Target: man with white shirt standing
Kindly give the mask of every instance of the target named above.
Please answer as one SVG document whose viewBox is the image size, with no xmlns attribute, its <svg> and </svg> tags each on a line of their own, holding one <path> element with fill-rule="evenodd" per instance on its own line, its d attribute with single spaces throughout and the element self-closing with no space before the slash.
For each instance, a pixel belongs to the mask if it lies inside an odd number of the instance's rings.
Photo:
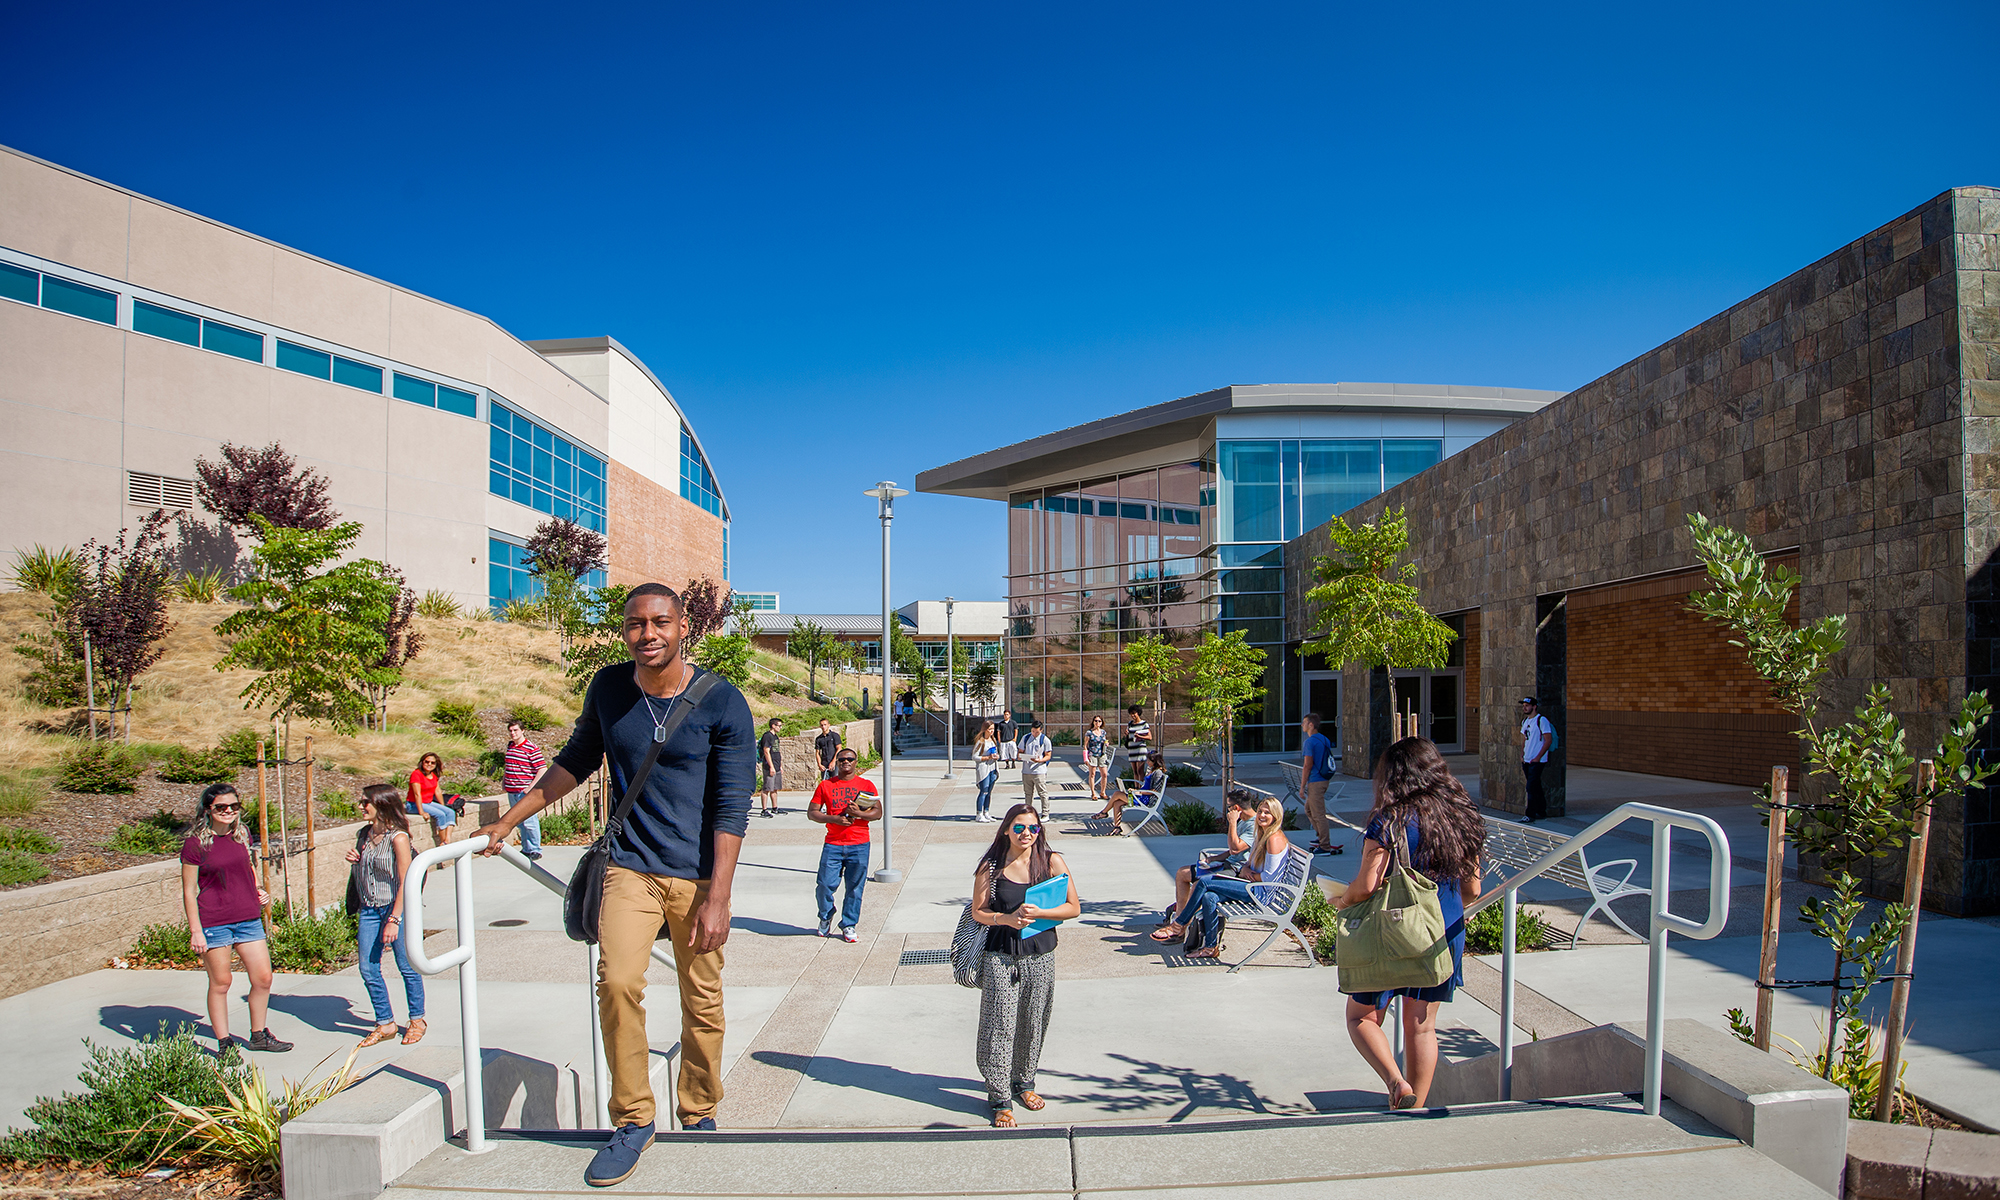
<svg viewBox="0 0 2000 1200">
<path fill-rule="evenodd" d="M 1046 736 L 1042 721 L 1036 719 L 1031 721 L 1029 736 L 1021 740 L 1019 747 L 1025 801 L 1031 808 L 1036 808 L 1043 819 L 1047 818 L 1049 806 L 1046 778 L 1047 767 L 1053 756 L 1053 746 L 1050 738 Z"/>
<path fill-rule="evenodd" d="M 1515 739 L 1516 743 L 1522 746 L 1522 760 L 1527 792 L 1526 812 L 1521 823 L 1530 824 L 1546 816 L 1546 797 L 1541 778 L 1555 740 L 1553 728 L 1547 717 L 1540 715 L 1537 698 L 1530 696 L 1519 699 L 1519 710 L 1523 720 Z"/>
</svg>

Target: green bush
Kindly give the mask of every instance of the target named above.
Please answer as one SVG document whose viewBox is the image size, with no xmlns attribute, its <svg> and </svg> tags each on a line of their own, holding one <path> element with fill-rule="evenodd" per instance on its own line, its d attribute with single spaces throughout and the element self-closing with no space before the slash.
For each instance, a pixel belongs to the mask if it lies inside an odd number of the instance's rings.
<svg viewBox="0 0 2000 1200">
<path fill-rule="evenodd" d="M 121 825 L 107 845 L 109 849 L 121 853 L 135 855 L 162 855 L 178 852 L 185 839 L 184 822 L 174 814 L 162 809 L 138 823 Z"/>
<path fill-rule="evenodd" d="M 39 854 L 53 854 L 61 848 L 58 843 L 40 831 L 15 827 L 0 827 L 0 849 Z"/>
<path fill-rule="evenodd" d="M 537 731 L 554 727 L 558 720 L 545 709 L 537 705 L 524 703 L 513 706 L 509 713 L 509 719 L 521 723 L 528 731 Z"/>
<path fill-rule="evenodd" d="M 1196 801 L 1181 801 L 1169 804 L 1161 812 L 1162 819 L 1171 835 L 1178 836 L 1206 835 L 1220 832 L 1222 828 L 1221 818 L 1205 805 Z"/>
<path fill-rule="evenodd" d="M 0 818 L 26 816 L 36 811 L 45 792 L 44 786 L 27 778 L 0 775 Z"/>
<path fill-rule="evenodd" d="M 1331 926 L 1335 918 L 1335 910 L 1317 881 L 1309 881 L 1302 895 L 1301 901 L 1294 917 L 1295 924 L 1301 927 L 1326 928 Z"/>
<path fill-rule="evenodd" d="M 301 800 L 297 798 L 287 798 L 287 818 L 281 823 L 276 795 L 269 797 L 269 828 L 274 836 L 286 830 L 299 830 L 304 828 L 304 817 Z M 243 801 L 244 807 L 240 818 L 252 833 L 253 838 L 258 836 L 264 827 L 260 824 L 262 811 L 259 801 L 253 796 L 238 797 Z"/>
<path fill-rule="evenodd" d="M 441 796 L 456 794 L 464 797 L 469 801 L 495 793 L 498 789 L 493 779 L 479 774 L 454 781 L 444 782 L 440 788 Z"/>
<path fill-rule="evenodd" d="M 418 602 L 416 608 L 417 614 L 428 618 L 453 619 L 462 616 L 462 608 L 452 593 L 439 589 L 429 589 Z"/>
<path fill-rule="evenodd" d="M 810 731 L 816 730 L 818 721 L 824 717 L 837 727 L 856 719 L 853 711 L 841 705 L 824 704 L 782 715 L 780 731 L 781 736 L 793 736 Z"/>
<path fill-rule="evenodd" d="M 167 782 L 208 784 L 233 780 L 240 769 L 235 752 L 224 748 L 195 751 L 176 746 L 169 750 L 158 770 L 159 777 Z"/>
<path fill-rule="evenodd" d="M 190 928 L 184 923 L 164 923 L 145 926 L 136 939 L 131 952 L 131 956 L 149 963 L 159 963 L 190 967 L 199 965 L 199 958 L 192 949 Z"/>
<path fill-rule="evenodd" d="M 33 882 L 47 876 L 51 872 L 45 865 L 28 853 L 16 849 L 0 848 L 0 887 Z"/>
<path fill-rule="evenodd" d="M 146 1166 L 177 1137 L 165 1119 L 168 1110 L 158 1097 L 164 1093 L 193 1106 L 224 1104 L 224 1082 L 239 1088 L 247 1074 L 234 1047 L 220 1063 L 194 1037 L 191 1026 L 183 1025 L 170 1033 L 163 1021 L 158 1032 L 127 1048 L 110 1048 L 84 1039 L 89 1061 L 78 1075 L 84 1091 L 37 1099 L 25 1112 L 34 1128 L 10 1130 L 0 1141 L 0 1157 L 30 1164 L 60 1162 L 91 1163 L 125 1171 Z"/>
<path fill-rule="evenodd" d="M 258 760 L 258 745 L 261 740 L 266 740 L 264 731 L 253 728 L 240 728 L 223 737 L 218 745 L 218 751 L 227 754 L 240 767 L 256 767 Z"/>
<path fill-rule="evenodd" d="M 1313 944 L 1313 953 L 1323 965 L 1336 965 L 1336 955 L 1337 934 L 1335 926 L 1330 923 L 1319 929 Z"/>
<path fill-rule="evenodd" d="M 322 793 L 324 810 L 329 819 L 341 821 L 350 821 L 359 820 L 361 816 L 358 806 L 345 790 L 334 789 Z"/>
<path fill-rule="evenodd" d="M 182 601 L 194 603 L 217 603 L 231 586 L 229 573 L 221 568 L 213 568 L 208 570 L 187 572 L 176 582 L 175 591 Z"/>
<path fill-rule="evenodd" d="M 1203 781 L 1200 769 L 1196 765 L 1185 763 L 1171 763 L 1167 769 L 1168 786 L 1173 787 L 1191 787 L 1202 786 Z"/>
<path fill-rule="evenodd" d="M 15 551 L 11 580 L 20 589 L 53 597 L 71 591 L 83 581 L 85 566 L 82 555 L 69 547 L 49 548 L 37 543 L 31 549 Z"/>
<path fill-rule="evenodd" d="M 484 733 L 473 706 L 469 704 L 449 701 L 439 701 L 434 706 L 430 716 L 431 721 L 440 733 L 480 741 L 484 739 Z"/>
<path fill-rule="evenodd" d="M 281 903 L 273 909 L 268 936 L 269 952 L 274 968 L 281 971 L 318 974 L 332 973 L 352 964 L 358 958 L 356 921 L 337 905 L 316 917 L 302 910 L 290 917 Z"/>
<path fill-rule="evenodd" d="M 558 812 L 544 812 L 540 817 L 540 827 L 542 839 L 545 844 L 581 844 L 589 837 L 589 824 L 587 811 L 583 805 L 578 804 Z"/>
<path fill-rule="evenodd" d="M 1502 949 L 1504 915 L 1497 904 L 1478 912 L 1466 922 L 1466 947 L 1468 952 L 1475 954 L 1496 954 Z M 1540 949 L 1545 933 L 1545 921 L 1537 914 L 1524 910 L 1517 910 L 1515 951 Z"/>
<path fill-rule="evenodd" d="M 146 761 L 143 755 L 121 745 L 108 742 L 94 742 L 77 747 L 61 756 L 57 770 L 58 787 L 66 791 L 91 794 L 123 794 L 132 792 Z"/>
<path fill-rule="evenodd" d="M 1073 729 L 1057 729 L 1050 737 L 1051 744 L 1057 746 L 1080 745 L 1080 738 L 1078 732 Z"/>
</svg>

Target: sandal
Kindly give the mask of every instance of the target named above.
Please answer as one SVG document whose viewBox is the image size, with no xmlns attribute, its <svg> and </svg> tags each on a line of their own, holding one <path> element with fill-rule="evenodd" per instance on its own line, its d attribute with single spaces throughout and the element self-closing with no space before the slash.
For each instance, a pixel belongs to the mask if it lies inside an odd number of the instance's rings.
<svg viewBox="0 0 2000 1200">
<path fill-rule="evenodd" d="M 386 1042 L 397 1036 L 401 1031 L 398 1026 L 392 1022 L 385 1024 L 379 1025 L 360 1041 L 360 1046 L 364 1048 Z"/>
<path fill-rule="evenodd" d="M 1187 953 L 1186 957 L 1192 960 L 1199 960 L 1218 959 L 1226 947 L 1220 943 L 1214 946 L 1200 947 Z"/>
<path fill-rule="evenodd" d="M 1023 1107 L 1031 1111 L 1041 1111 L 1046 1107 L 1046 1100 L 1030 1089 L 1018 1093 L 1017 1098 Z"/>
<path fill-rule="evenodd" d="M 1397 1094 L 1392 1096 L 1390 1103 L 1390 1110 L 1406 1110 L 1414 1108 L 1417 1102 L 1417 1095 L 1414 1087 L 1405 1082 L 1402 1086 L 1409 1089 L 1406 1093 L 1399 1090 Z"/>
<path fill-rule="evenodd" d="M 1170 922 L 1157 927 L 1150 936 L 1155 942 L 1167 943 L 1179 940 L 1185 936 L 1185 927 Z"/>
<path fill-rule="evenodd" d="M 997 1109 L 992 1112 L 991 1125 L 995 1128 L 1016 1128 L 1016 1121 L 1012 1109 Z"/>
<path fill-rule="evenodd" d="M 423 1017 L 415 1017 L 410 1020 L 408 1028 L 402 1040 L 402 1044 L 407 1045 L 415 1044 L 422 1039 L 427 1031 L 427 1023 Z"/>
</svg>

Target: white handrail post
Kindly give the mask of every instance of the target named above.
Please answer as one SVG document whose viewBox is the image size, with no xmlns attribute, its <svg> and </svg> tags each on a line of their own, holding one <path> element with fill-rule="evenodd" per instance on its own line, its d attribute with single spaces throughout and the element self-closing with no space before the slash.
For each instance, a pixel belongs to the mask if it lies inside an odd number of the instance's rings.
<svg viewBox="0 0 2000 1200">
<path fill-rule="evenodd" d="M 1499 1100 L 1511 1101 L 1511 1074 L 1514 1052 L 1515 976 L 1515 943 L 1517 924 L 1517 889 L 1509 888 L 1503 895 L 1503 926 L 1501 1020 Z"/>
<path fill-rule="evenodd" d="M 1644 1111 L 1649 1115 L 1660 1115 L 1664 1046 L 1664 983 L 1665 953 L 1669 927 L 1665 919 L 1671 893 L 1670 864 L 1672 824 L 1656 817 L 1653 821 L 1651 915 L 1648 958 L 1648 1000 L 1643 1092 Z M 1724 841 L 1721 856 L 1726 857 L 1727 847 Z"/>
<path fill-rule="evenodd" d="M 590 1001 L 588 1021 L 591 1034 L 591 1048 L 593 1079 L 593 1107 L 597 1129 L 609 1129 L 608 1100 L 610 1091 L 608 1062 L 604 1048 L 596 994 L 597 982 L 600 970 L 600 947 L 593 943 L 588 946 L 589 985 L 586 991 Z M 581 1113 L 578 1126 L 582 1126 Z"/>
<path fill-rule="evenodd" d="M 483 1086 L 475 953 L 469 953 L 459 967 L 458 987 L 461 1013 L 462 1047 L 465 1081 L 466 1147 L 467 1153 L 482 1153 L 490 1148 L 484 1136 Z M 454 867 L 457 931 L 460 944 L 470 949 L 474 944 L 471 853 L 459 855 Z"/>
<path fill-rule="evenodd" d="M 1385 1017 L 1391 1027 L 1389 1033 L 1395 1062 L 1400 1072 L 1405 1066 L 1405 1050 L 1402 1019 L 1404 1000 L 1399 994 L 1391 997 L 1391 1003 Z"/>
</svg>

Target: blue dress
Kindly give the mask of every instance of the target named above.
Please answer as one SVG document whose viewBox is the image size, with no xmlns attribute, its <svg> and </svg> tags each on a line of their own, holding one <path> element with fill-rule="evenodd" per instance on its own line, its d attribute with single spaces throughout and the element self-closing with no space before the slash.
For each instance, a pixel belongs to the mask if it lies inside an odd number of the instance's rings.
<svg viewBox="0 0 2000 1200">
<path fill-rule="evenodd" d="M 1392 998 L 1399 995 L 1427 1002 L 1450 1002 L 1457 987 L 1463 986 L 1462 961 L 1465 948 L 1465 925 L 1464 902 L 1458 880 L 1435 878 L 1439 899 L 1452 951 L 1453 973 L 1446 982 L 1432 987 L 1406 988 L 1350 994 L 1350 999 L 1368 1007 L 1385 1008 Z M 1365 838 L 1390 849 L 1385 830 L 1385 818 L 1377 815 L 1366 829 Z M 1408 850 L 1413 863 L 1416 859 L 1421 839 L 1418 823 L 1412 819 L 1407 826 Z"/>
</svg>

